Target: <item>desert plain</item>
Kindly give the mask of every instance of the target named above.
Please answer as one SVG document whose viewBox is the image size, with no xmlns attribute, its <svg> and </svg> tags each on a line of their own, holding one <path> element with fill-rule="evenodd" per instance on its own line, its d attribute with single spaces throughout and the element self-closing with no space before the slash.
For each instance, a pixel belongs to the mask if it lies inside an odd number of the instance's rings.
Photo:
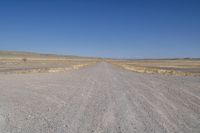
<svg viewBox="0 0 200 133">
<path fill-rule="evenodd" d="M 159 60 L 124 60 L 117 60 L 82 57 L 53 55 L 13 52 L 6 52 L 0 52 L 0 133 L 200 133 L 200 78 L 199 74 L 200 66 L 198 59 Z"/>
</svg>

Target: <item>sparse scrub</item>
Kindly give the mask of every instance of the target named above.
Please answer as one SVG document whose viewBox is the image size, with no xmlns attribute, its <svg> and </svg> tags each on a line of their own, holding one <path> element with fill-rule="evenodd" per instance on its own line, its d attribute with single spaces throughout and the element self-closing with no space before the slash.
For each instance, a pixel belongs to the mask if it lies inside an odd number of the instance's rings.
<svg viewBox="0 0 200 133">
<path fill-rule="evenodd" d="M 125 60 L 108 60 L 108 62 L 121 67 L 127 70 L 129 70 L 142 73 L 148 73 L 152 74 L 156 73 L 168 75 L 176 75 L 189 76 L 193 75 L 194 76 L 200 76 L 200 60 L 189 60 L 184 59 L 180 60 L 180 59 L 178 60 L 131 60 L 133 61 Z"/>
<path fill-rule="evenodd" d="M 27 62 L 29 60 L 26 58 L 22 58 L 23 63 L 24 62 Z"/>
<path fill-rule="evenodd" d="M 27 73 L 46 72 L 62 72 L 74 69 L 79 69 L 96 63 L 99 62 L 99 59 L 93 58 L 72 57 L 70 55 L 69 57 L 65 56 L 51 55 L 33 54 L 29 53 L 30 54 L 23 54 L 25 53 L 20 54 L 20 53 L 12 55 L 13 54 L 9 52 L 8 54 L 4 53 L 4 55 L 8 55 L 1 58 L 0 59 L 0 73 Z"/>
</svg>

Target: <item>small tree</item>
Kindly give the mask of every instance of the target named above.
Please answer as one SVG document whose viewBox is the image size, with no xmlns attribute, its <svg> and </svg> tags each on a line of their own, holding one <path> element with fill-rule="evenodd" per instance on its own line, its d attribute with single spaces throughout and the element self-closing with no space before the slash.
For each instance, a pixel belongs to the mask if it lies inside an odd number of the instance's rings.
<svg viewBox="0 0 200 133">
<path fill-rule="evenodd" d="M 23 58 L 22 60 L 23 62 L 27 62 L 27 58 Z"/>
</svg>

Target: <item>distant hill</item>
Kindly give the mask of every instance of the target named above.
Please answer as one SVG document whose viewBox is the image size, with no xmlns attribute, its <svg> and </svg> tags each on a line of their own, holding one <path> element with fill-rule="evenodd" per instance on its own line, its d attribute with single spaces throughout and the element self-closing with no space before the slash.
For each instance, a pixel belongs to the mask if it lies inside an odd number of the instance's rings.
<svg viewBox="0 0 200 133">
<path fill-rule="evenodd" d="M 64 55 L 50 54 L 46 54 L 31 52 L 15 51 L 4 51 L 0 50 L 0 57 L 7 58 L 91 58 L 89 57 L 74 56 L 72 55 Z"/>
</svg>

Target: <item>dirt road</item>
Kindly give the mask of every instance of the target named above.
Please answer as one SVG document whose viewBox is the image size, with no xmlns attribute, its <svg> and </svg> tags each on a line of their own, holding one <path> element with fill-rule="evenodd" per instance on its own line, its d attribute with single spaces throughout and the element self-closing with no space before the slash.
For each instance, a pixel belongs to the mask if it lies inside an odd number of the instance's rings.
<svg viewBox="0 0 200 133">
<path fill-rule="evenodd" d="M 63 73 L 21 74 L 0 75 L 0 133 L 200 133 L 200 77 L 189 77 L 156 75 L 136 73 L 123 70 L 104 62 L 82 69 Z"/>
</svg>

